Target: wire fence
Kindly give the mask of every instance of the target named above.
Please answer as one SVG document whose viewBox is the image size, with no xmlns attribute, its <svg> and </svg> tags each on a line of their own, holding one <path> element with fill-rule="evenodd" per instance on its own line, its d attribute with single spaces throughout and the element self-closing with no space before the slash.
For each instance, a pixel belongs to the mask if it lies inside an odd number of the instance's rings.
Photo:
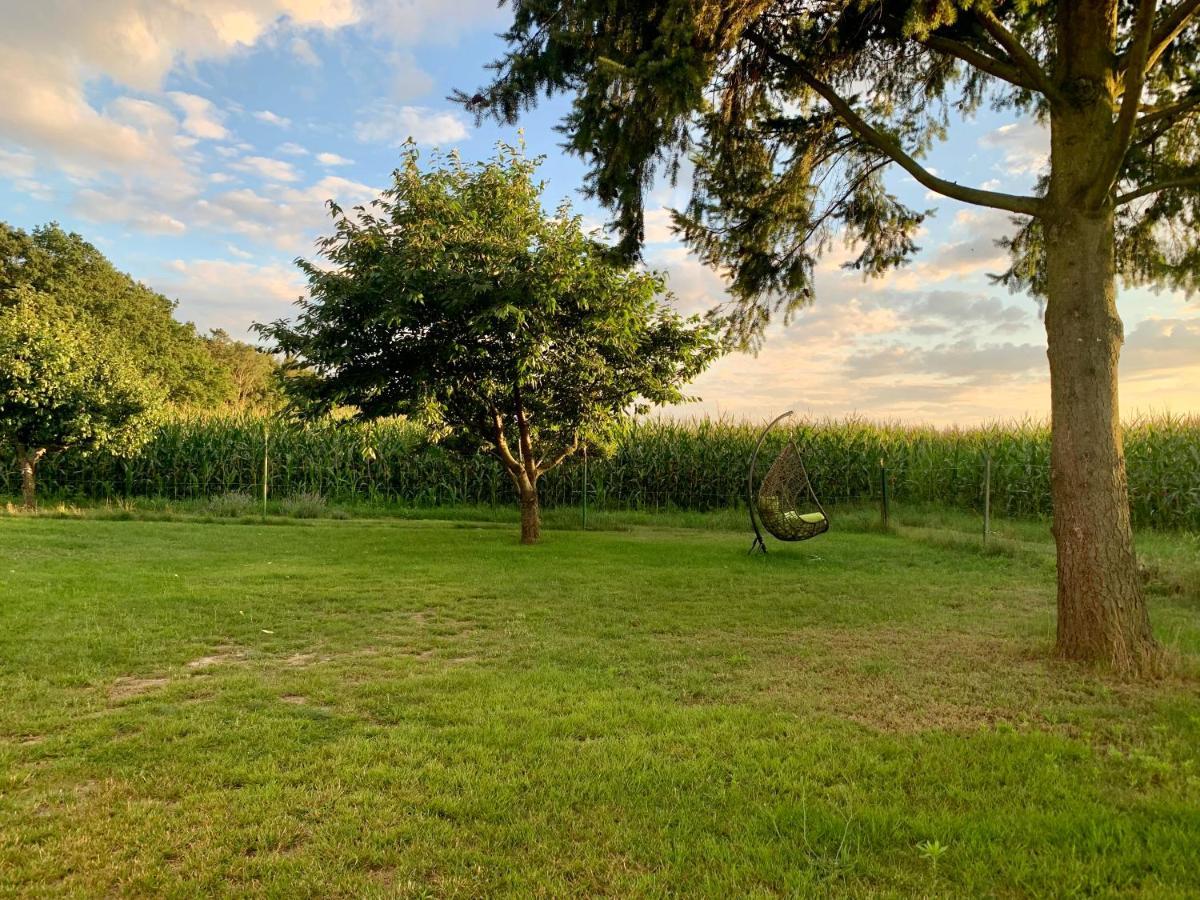
<svg viewBox="0 0 1200 900">
<path fill-rule="evenodd" d="M 498 461 L 489 456 L 462 457 L 426 440 L 423 431 L 405 423 L 299 425 L 285 422 L 243 419 L 178 422 L 163 426 L 149 444 L 131 458 L 67 453 L 48 457 L 37 467 L 40 497 L 75 502 L 131 500 L 141 498 L 196 501 L 235 495 L 271 499 L 316 495 L 330 502 L 361 502 L 419 507 L 513 504 L 516 499 L 513 485 Z M 760 477 L 788 439 L 795 439 L 805 458 L 814 489 L 824 505 L 879 503 L 885 488 L 892 504 L 928 504 L 1004 517 L 1042 517 L 1051 515 L 1048 431 L 1040 426 L 948 431 L 844 423 L 806 423 L 771 434 L 760 455 Z M 545 507 L 587 505 L 598 510 L 715 510 L 745 507 L 747 463 L 758 435 L 752 426 L 703 421 L 689 424 L 650 422 L 629 426 L 605 455 L 576 456 L 543 477 L 539 489 Z M 1131 505 L 1137 524 L 1200 530 L 1200 421 L 1154 420 L 1125 431 Z M 0 458 L 0 495 L 17 496 L 21 484 L 14 460 Z"/>
</svg>

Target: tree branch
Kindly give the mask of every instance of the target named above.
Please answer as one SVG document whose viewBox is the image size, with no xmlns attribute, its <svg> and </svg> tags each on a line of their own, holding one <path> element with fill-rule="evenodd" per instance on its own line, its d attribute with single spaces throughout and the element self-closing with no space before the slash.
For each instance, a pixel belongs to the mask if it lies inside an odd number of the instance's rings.
<svg viewBox="0 0 1200 900">
<path fill-rule="evenodd" d="M 935 34 L 931 34 L 920 42 L 932 49 L 961 60 L 981 70 L 1015 86 L 1030 90 L 1038 90 L 1036 84 L 1017 66 L 999 59 L 969 45 L 953 39 Z"/>
<path fill-rule="evenodd" d="M 511 473 L 520 471 L 520 464 L 513 455 L 505 437 L 502 419 L 498 410 L 492 406 L 491 411 L 494 433 L 493 437 L 496 446 L 497 454 L 506 467 Z"/>
<path fill-rule="evenodd" d="M 1057 103 L 1060 99 L 1060 95 L 1048 75 L 1015 35 L 1006 28 L 990 9 L 976 9 L 975 14 L 989 35 L 995 40 L 1026 74 L 1037 90 L 1047 97 L 1050 102 Z"/>
<path fill-rule="evenodd" d="M 1000 209 L 1023 215 L 1038 216 L 1042 209 L 1042 201 L 1035 197 L 1005 194 L 968 187 L 937 177 L 923 167 L 901 147 L 895 139 L 879 131 L 864 120 L 831 86 L 817 78 L 793 58 L 778 51 L 761 36 L 753 32 L 747 32 L 747 38 L 776 62 L 822 97 L 851 129 L 863 140 L 893 160 L 927 188 L 948 197 L 967 203 Z"/>
<path fill-rule="evenodd" d="M 1097 204 L 1109 195 L 1114 185 L 1127 152 L 1137 121 L 1137 112 L 1146 75 L 1146 61 L 1152 37 L 1152 26 L 1157 0 L 1140 0 L 1130 47 L 1127 52 L 1131 54 L 1129 67 L 1125 70 L 1123 95 L 1114 133 L 1108 150 L 1097 173 L 1096 179 L 1088 193 L 1089 205 Z"/>
<path fill-rule="evenodd" d="M 578 430 L 574 434 L 572 443 L 568 446 L 556 457 L 548 463 L 544 460 L 538 464 L 537 469 L 538 476 L 557 467 L 566 459 L 578 450 L 580 443 Z"/>
<path fill-rule="evenodd" d="M 1140 65 L 1143 71 L 1143 76 L 1154 66 L 1172 43 L 1200 11 L 1200 0 L 1180 0 L 1163 18 L 1150 35 L 1147 53 Z M 1134 54 L 1135 46 L 1131 45 L 1120 58 L 1118 67 L 1121 72 L 1128 71 L 1135 59 Z"/>
<path fill-rule="evenodd" d="M 1154 193 L 1173 188 L 1200 186 L 1200 174 L 1183 176 L 1150 184 L 1118 196 L 1115 202 L 1117 206 L 1123 205 Z"/>
<path fill-rule="evenodd" d="M 529 425 L 523 405 L 520 388 L 518 384 L 514 389 L 514 404 L 516 408 L 516 415 L 518 424 L 519 446 L 522 467 L 527 475 L 531 480 L 536 477 L 537 467 L 533 452 Z"/>
<path fill-rule="evenodd" d="M 1146 110 L 1137 121 L 1138 128 L 1163 120 L 1172 120 L 1181 114 L 1190 110 L 1200 104 L 1200 92 L 1167 105 Z"/>
</svg>

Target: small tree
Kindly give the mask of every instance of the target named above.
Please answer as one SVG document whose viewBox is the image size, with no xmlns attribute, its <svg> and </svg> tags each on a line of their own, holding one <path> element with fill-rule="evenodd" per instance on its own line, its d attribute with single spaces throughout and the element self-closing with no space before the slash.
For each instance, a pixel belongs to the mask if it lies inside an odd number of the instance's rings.
<svg viewBox="0 0 1200 900">
<path fill-rule="evenodd" d="M 336 233 L 318 243 L 330 266 L 298 261 L 310 281 L 310 299 L 300 301 L 299 319 L 258 326 L 306 374 L 287 380 L 318 412 L 349 404 L 364 418 L 406 414 L 430 423 L 459 452 L 489 452 L 499 459 L 518 491 L 522 514 L 521 542 L 532 543 L 539 539 L 538 480 L 588 441 L 600 440 L 636 404 L 680 402 L 681 386 L 696 376 L 719 352 L 714 329 L 698 318 L 684 319 L 658 299 L 664 287 L 661 277 L 615 264 L 564 204 L 553 217 L 542 212 L 535 162 L 503 144 L 494 160 L 468 167 L 453 155 L 423 173 L 415 149 L 408 147 L 391 188 L 369 206 L 348 215 L 331 203 Z"/>
<path fill-rule="evenodd" d="M 0 445 L 8 444 L 14 450 L 21 471 L 23 506 L 32 510 L 36 501 L 36 466 L 47 453 L 71 448 L 89 451 L 104 449 L 129 453 L 147 439 L 155 408 L 155 386 L 130 365 L 125 353 L 101 338 L 80 318 L 60 318 L 48 313 L 35 295 L 25 290 L 19 302 L 0 309 Z"/>
</svg>

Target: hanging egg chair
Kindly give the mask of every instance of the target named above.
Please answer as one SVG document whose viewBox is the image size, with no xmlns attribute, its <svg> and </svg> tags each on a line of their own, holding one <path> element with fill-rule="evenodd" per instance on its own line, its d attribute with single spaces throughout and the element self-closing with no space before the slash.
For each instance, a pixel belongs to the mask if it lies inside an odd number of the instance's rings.
<svg viewBox="0 0 1200 900">
<path fill-rule="evenodd" d="M 776 424 L 794 413 L 787 411 L 768 424 L 761 433 L 750 460 L 748 479 L 748 504 L 751 523 L 756 535 L 749 552 L 761 549 L 764 554 L 767 550 L 763 534 L 764 530 L 779 540 L 789 542 L 804 541 L 820 535 L 829 529 L 829 520 L 812 486 L 801 453 L 791 437 L 761 480 L 757 481 L 757 465 L 759 453 L 766 438 Z"/>
</svg>

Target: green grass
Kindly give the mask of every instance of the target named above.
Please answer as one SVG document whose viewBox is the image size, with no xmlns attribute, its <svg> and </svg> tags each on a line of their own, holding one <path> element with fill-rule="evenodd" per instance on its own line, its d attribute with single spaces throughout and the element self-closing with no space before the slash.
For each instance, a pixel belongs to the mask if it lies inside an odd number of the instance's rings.
<svg viewBox="0 0 1200 900">
<path fill-rule="evenodd" d="M 1013 523 L 982 553 L 962 517 L 929 513 L 889 535 L 845 528 L 758 559 L 746 556 L 746 535 L 713 527 L 685 529 L 607 521 L 603 532 L 551 530 L 539 548 L 519 547 L 510 522 L 273 520 L 273 525 L 102 518 L 0 517 L 0 895 L 627 896 L 1200 894 L 1200 585 L 1195 538 L 1155 534 L 1143 539 L 1155 625 L 1177 659 L 1176 674 L 1158 683 L 1125 683 L 1048 659 L 1053 626 L 1053 560 L 1042 523 Z"/>
</svg>

